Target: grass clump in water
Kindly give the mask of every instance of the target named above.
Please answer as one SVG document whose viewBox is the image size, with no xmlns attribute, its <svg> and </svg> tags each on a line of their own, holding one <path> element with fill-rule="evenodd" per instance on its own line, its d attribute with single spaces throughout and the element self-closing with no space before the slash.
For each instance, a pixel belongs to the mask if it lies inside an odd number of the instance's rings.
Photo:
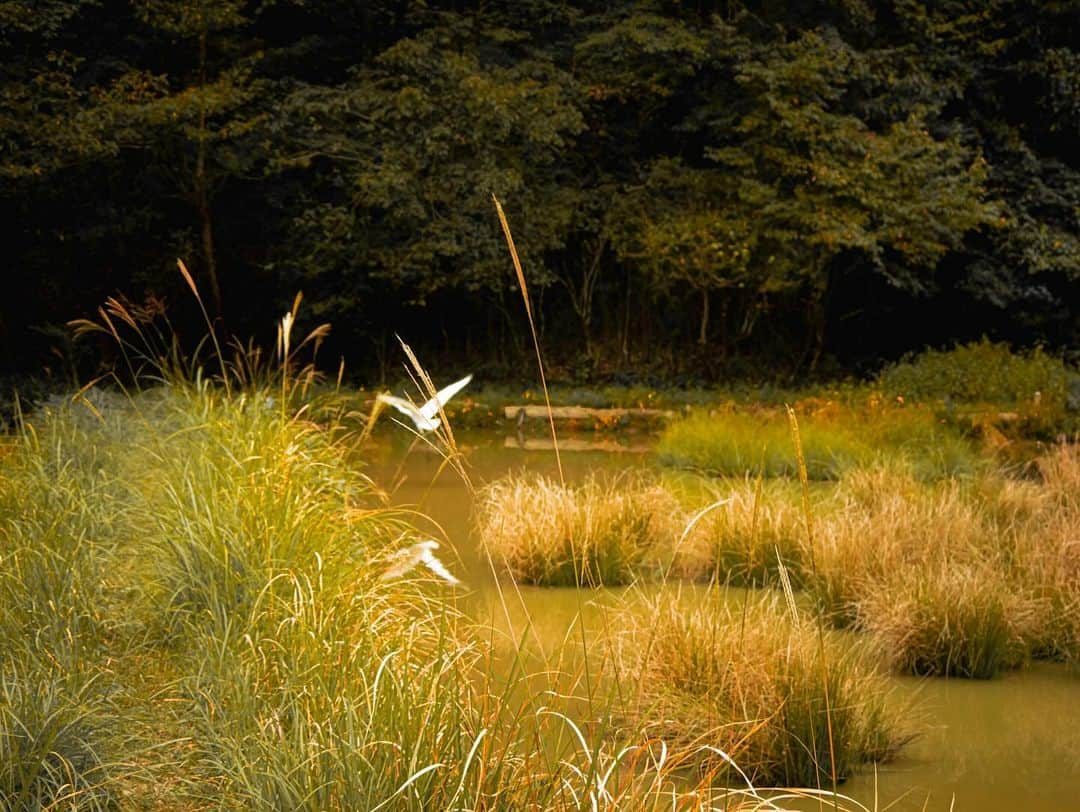
<svg viewBox="0 0 1080 812">
<path fill-rule="evenodd" d="M 657 600 L 640 618 L 626 655 L 632 660 L 635 679 L 640 680 L 638 706 L 642 720 L 648 719 L 654 735 L 689 746 L 713 746 L 731 755 L 755 782 L 783 786 L 822 786 L 831 780 L 833 769 L 841 781 L 866 763 L 889 760 L 910 737 L 902 709 L 891 705 L 886 678 L 875 670 L 872 656 L 833 633 L 822 635 L 790 614 L 775 595 L 747 598 L 749 605 L 740 605 L 714 590 L 707 599 L 693 602 Z M 712 770 L 724 771 L 723 763 L 712 763 Z"/>
<path fill-rule="evenodd" d="M 1033 624 L 1032 655 L 1041 658 L 1080 663 L 1080 444 L 1060 445 L 1039 459 L 1038 467 L 1042 482 L 1038 490 L 1041 499 L 1035 508 L 1028 507 L 1023 516 L 1025 531 L 1019 534 L 1016 546 L 1016 567 L 1020 581 L 1025 585 L 1037 616 Z"/>
<path fill-rule="evenodd" d="M 592 476 L 579 485 L 562 485 L 546 477 L 509 476 L 491 484 L 478 494 L 477 521 L 480 538 L 496 562 L 505 565 L 514 579 L 521 583 L 551 586 L 613 586 L 632 583 L 643 570 L 653 567 L 675 532 L 672 519 L 680 513 L 674 497 L 648 477 L 628 475 L 609 479 Z"/>
<path fill-rule="evenodd" d="M 780 415 L 766 412 L 752 414 L 729 412 L 711 415 L 697 414 L 671 424 L 662 435 L 656 452 L 663 464 L 687 468 L 717 476 L 743 476 L 760 472 L 767 477 L 798 476 L 798 467 L 785 420 Z M 864 443 L 842 429 L 808 424 L 804 429 L 803 442 L 808 474 L 812 479 L 835 479 L 845 470 L 869 458 L 871 451 Z"/>
<path fill-rule="evenodd" d="M 982 679 L 994 677 L 1001 671 L 1016 668 L 1026 657 L 1025 637 L 1030 625 L 1030 605 L 1013 591 L 992 565 L 951 565 L 943 563 L 935 567 L 915 566 L 898 569 L 859 601 L 860 624 L 878 638 L 896 670 L 917 675 L 936 676 L 946 675 Z"/>
<path fill-rule="evenodd" d="M 851 473 L 841 481 L 837 492 L 843 506 L 817 523 L 815 569 L 806 573 L 804 584 L 818 608 L 833 625 L 867 630 L 878 638 L 896 669 L 906 673 L 988 678 L 1021 664 L 1029 657 L 1069 650 L 1079 566 L 1062 529 L 1067 512 L 1047 509 L 1052 502 L 1040 487 L 991 474 L 969 481 L 920 482 L 907 471 L 881 468 Z"/>
<path fill-rule="evenodd" d="M 935 563 L 944 560 L 967 561 L 997 550 L 995 530 L 966 496 L 960 484 L 951 480 L 931 485 L 919 481 L 908 468 L 893 466 L 882 466 L 852 471 L 839 482 L 835 496 L 838 507 L 816 519 L 815 550 L 804 549 L 804 560 L 815 555 L 814 567 L 804 571 L 803 583 L 826 618 L 840 628 L 857 623 L 860 603 L 863 597 L 880 589 L 884 579 L 899 567 Z"/>
<path fill-rule="evenodd" d="M 798 493 L 789 483 L 754 481 L 744 479 L 716 485 L 711 489 L 712 504 L 703 508 L 701 513 L 687 519 L 687 527 L 674 552 L 673 573 L 681 578 L 740 586 L 779 585 L 779 562 L 783 563 L 793 581 L 799 582 L 804 568 L 803 520 L 798 502 Z"/>
<path fill-rule="evenodd" d="M 828 401 L 822 404 L 809 400 L 800 406 L 807 412 L 799 420 L 807 476 L 812 480 L 838 480 L 847 472 L 887 460 L 909 467 L 919 478 L 928 480 L 975 473 L 983 464 L 969 441 L 925 409 L 882 406 L 878 401 L 859 409 Z M 785 417 L 776 411 L 764 410 L 752 412 L 724 412 L 710 415 L 696 414 L 667 426 L 656 449 L 662 464 L 695 470 L 713 476 L 741 476 L 762 474 L 766 477 L 798 477 L 799 467 Z"/>
</svg>

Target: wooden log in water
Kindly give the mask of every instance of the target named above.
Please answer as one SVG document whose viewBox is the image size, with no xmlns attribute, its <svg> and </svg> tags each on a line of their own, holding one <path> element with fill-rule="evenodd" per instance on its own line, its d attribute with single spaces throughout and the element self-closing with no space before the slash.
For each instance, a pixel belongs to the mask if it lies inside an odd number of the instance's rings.
<svg viewBox="0 0 1080 812">
<path fill-rule="evenodd" d="M 550 411 L 553 418 L 557 420 L 575 420 L 614 424 L 626 419 L 669 419 L 676 415 L 676 411 L 645 408 L 594 408 L 578 406 L 553 406 Z M 505 418 L 509 420 L 538 419 L 547 420 L 549 413 L 546 406 L 537 404 L 535 405 L 506 406 L 504 410 Z"/>
<path fill-rule="evenodd" d="M 614 440 L 585 439 L 578 437 L 559 438 L 558 446 L 560 451 L 565 452 L 599 451 L 607 453 L 646 453 L 652 450 L 651 446 L 642 443 L 628 444 L 622 444 Z M 551 437 L 541 438 L 535 438 L 519 436 L 507 436 L 504 441 L 504 447 L 508 449 L 516 449 L 530 451 L 551 451 L 555 448 Z"/>
</svg>

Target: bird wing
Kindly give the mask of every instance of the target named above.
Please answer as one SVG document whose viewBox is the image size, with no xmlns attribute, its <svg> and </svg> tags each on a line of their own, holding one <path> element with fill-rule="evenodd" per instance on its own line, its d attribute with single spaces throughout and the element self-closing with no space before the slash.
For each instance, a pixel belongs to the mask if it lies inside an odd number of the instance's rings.
<svg viewBox="0 0 1080 812">
<path fill-rule="evenodd" d="M 396 409 L 408 416 L 415 422 L 417 422 L 417 416 L 422 415 L 422 411 L 408 401 L 388 394 L 378 394 L 377 400 Z"/>
<path fill-rule="evenodd" d="M 452 585 L 456 585 L 460 584 L 460 580 L 450 572 L 434 554 L 429 550 L 425 550 L 421 558 L 424 564 L 436 575 L 443 580 Z"/>
<path fill-rule="evenodd" d="M 434 397 L 421 406 L 419 410 L 422 415 L 429 420 L 435 417 L 441 407 L 445 405 L 451 397 L 452 397 L 469 383 L 473 376 L 470 374 L 465 377 L 445 387 L 437 392 Z"/>
<path fill-rule="evenodd" d="M 381 580 L 392 580 L 402 577 L 421 563 L 426 555 L 430 555 L 430 551 L 433 547 L 437 548 L 438 544 L 432 540 L 425 540 L 413 544 L 408 547 L 395 551 L 389 558 L 390 565 L 381 576 Z"/>
</svg>

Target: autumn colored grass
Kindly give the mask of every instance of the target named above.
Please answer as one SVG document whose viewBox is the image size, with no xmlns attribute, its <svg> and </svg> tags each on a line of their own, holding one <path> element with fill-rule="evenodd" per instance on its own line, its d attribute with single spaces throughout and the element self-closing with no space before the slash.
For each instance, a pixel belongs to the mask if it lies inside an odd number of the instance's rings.
<svg viewBox="0 0 1080 812">
<path fill-rule="evenodd" d="M 821 519 L 816 528 L 816 568 L 803 582 L 821 612 L 834 625 L 865 630 L 879 638 L 897 670 L 919 674 L 944 674 L 987 678 L 1019 665 L 1032 656 L 1075 657 L 1076 602 L 1079 595 L 1074 544 L 1067 541 L 1076 530 L 1076 520 L 1052 498 L 1053 485 L 1013 481 L 995 473 L 968 482 L 946 481 L 926 485 L 903 471 L 879 469 L 851 473 L 837 487 L 844 506 Z M 1048 460 L 1075 453 L 1058 449 Z"/>
<path fill-rule="evenodd" d="M 692 744 L 711 743 L 731 755 L 756 782 L 784 785 L 828 785 L 834 772 L 841 781 L 866 762 L 889 760 L 910 736 L 907 708 L 891 702 L 886 678 L 876 670 L 875 655 L 833 632 L 821 638 L 810 617 L 801 618 L 777 596 L 766 594 L 735 600 L 713 589 L 706 595 L 654 598 L 627 636 L 624 653 L 637 686 L 637 721 L 665 740 Z M 710 768 L 724 772 L 725 765 L 712 758 Z"/>
<path fill-rule="evenodd" d="M 557 662 L 527 674 L 524 655 L 512 649 L 509 663 L 492 657 L 489 633 L 459 610 L 453 593 L 419 573 L 386 580 L 384 572 L 415 531 L 388 508 L 356 466 L 355 446 L 364 436 L 346 431 L 330 398 L 312 402 L 299 369 L 270 376 L 249 358 L 242 375 L 229 363 L 220 364 L 221 374 L 233 376 L 228 389 L 210 377 L 157 368 L 163 384 L 110 394 L 91 389 L 28 415 L 0 463 L 0 678 L 0 799 L 5 809 L 112 809 L 133 803 L 142 808 L 430 809 L 434 808 L 659 809 L 681 804 L 699 808 L 777 808 L 749 785 L 730 790 L 686 777 L 694 752 L 657 743 L 643 727 L 605 727 L 617 697 L 597 682 L 557 672 Z M 639 556 L 642 514 L 621 492 L 622 483 L 585 486 L 606 505 L 599 513 L 626 517 L 623 528 Z M 593 558 L 583 571 L 601 578 L 629 571 L 620 553 Z M 635 496 L 671 500 L 643 479 Z"/>
<path fill-rule="evenodd" d="M 693 504 L 684 516 L 684 531 L 674 546 L 672 574 L 685 579 L 741 586 L 779 585 L 778 571 L 781 564 L 786 567 L 790 576 L 799 581 L 805 567 L 803 538 L 805 534 L 797 489 L 785 481 L 764 481 L 760 479 L 719 480 L 708 489 L 709 503 L 693 512 Z"/>
<path fill-rule="evenodd" d="M 524 583 L 552 586 L 610 586 L 626 584 L 659 569 L 660 558 L 670 549 L 681 513 L 675 499 L 655 481 L 646 477 L 629 474 L 612 479 L 592 477 L 578 485 L 562 485 L 545 477 L 512 476 L 494 482 L 479 493 L 476 510 L 479 537 L 497 565 L 506 567 L 515 580 Z"/>
</svg>

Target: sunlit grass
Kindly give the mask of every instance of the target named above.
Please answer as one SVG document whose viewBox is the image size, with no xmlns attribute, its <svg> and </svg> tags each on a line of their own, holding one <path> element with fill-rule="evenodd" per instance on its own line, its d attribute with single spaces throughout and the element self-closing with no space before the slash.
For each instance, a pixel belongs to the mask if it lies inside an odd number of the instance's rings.
<svg viewBox="0 0 1080 812">
<path fill-rule="evenodd" d="M 543 477 L 511 476 L 490 484 L 477 496 L 477 523 L 479 536 L 496 563 L 507 568 L 515 580 L 524 583 L 553 586 L 612 586 L 630 583 L 650 570 L 655 571 L 678 530 L 680 513 L 677 501 L 653 480 L 630 474 L 612 479 L 591 477 L 579 485 L 563 485 Z"/>
<path fill-rule="evenodd" d="M 848 471 L 887 459 L 908 466 L 919 478 L 930 479 L 974 473 L 982 464 L 970 443 L 926 410 L 882 408 L 854 409 L 830 402 L 814 410 L 816 404 L 806 403 L 807 413 L 800 417 L 803 453 L 810 480 L 836 480 Z M 782 413 L 767 409 L 755 411 L 722 411 L 711 414 L 696 414 L 668 425 L 660 439 L 656 453 L 663 464 L 692 469 L 711 475 L 731 476 L 762 475 L 769 477 L 797 477 L 798 465 Z"/>
<path fill-rule="evenodd" d="M 903 673 L 933 676 L 947 675 L 974 678 L 989 678 L 1021 664 L 1027 655 L 1025 640 L 1031 621 L 1030 608 L 1023 597 L 1013 590 L 992 564 L 950 563 L 939 559 L 931 563 L 907 564 L 892 570 L 859 599 L 859 623 L 880 641 L 894 668 Z"/>
<path fill-rule="evenodd" d="M 904 706 L 890 703 L 887 679 L 875 669 L 875 656 L 834 632 L 821 639 L 810 617 L 798 618 L 777 595 L 748 596 L 739 601 L 713 589 L 707 597 L 654 600 L 626 638 L 625 648 L 638 692 L 636 721 L 666 740 L 691 745 L 709 743 L 731 755 L 756 783 L 810 786 L 827 785 L 834 770 L 841 781 L 866 762 L 888 760 L 911 735 Z M 724 772 L 727 767 L 713 759 L 712 768 Z"/>
<path fill-rule="evenodd" d="M 0 741 L 6 761 L 0 791 L 9 808 L 113 809 L 120 798 L 157 808 L 423 809 L 545 808 L 658 809 L 681 803 L 736 808 L 710 778 L 686 779 L 693 754 L 672 743 L 665 752 L 643 727 L 616 730 L 600 723 L 616 708 L 616 696 L 602 685 L 558 675 L 558 660 L 534 674 L 491 656 L 483 631 L 433 581 L 380 577 L 411 531 L 401 517 L 386 509 L 354 463 L 348 434 L 267 405 L 266 392 L 176 384 L 98 403 L 99 416 L 81 411 L 37 415 L 2 466 L 3 559 L 1 632 L 6 649 L 0 689 Z M 560 695 L 575 684 L 589 699 Z M 752 787 L 740 790 L 757 806 Z"/>
<path fill-rule="evenodd" d="M 710 503 L 699 509 L 699 515 L 687 515 L 687 528 L 674 548 L 672 575 L 688 579 L 740 586 L 762 586 L 779 584 L 778 569 L 781 562 L 796 581 L 800 580 L 805 566 L 803 520 L 796 490 L 789 482 L 742 479 L 720 480 L 709 490 Z"/>
</svg>

